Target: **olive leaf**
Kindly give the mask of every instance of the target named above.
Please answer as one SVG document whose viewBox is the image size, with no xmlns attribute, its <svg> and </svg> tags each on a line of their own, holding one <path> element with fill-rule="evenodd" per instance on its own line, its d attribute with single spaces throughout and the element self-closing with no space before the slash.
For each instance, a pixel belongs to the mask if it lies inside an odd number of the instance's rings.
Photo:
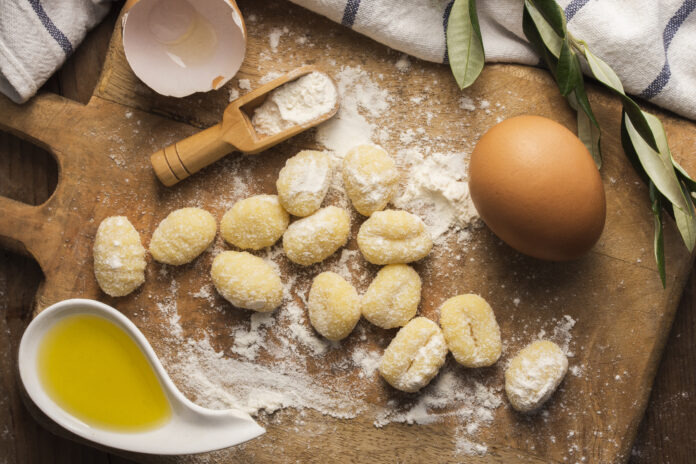
<svg viewBox="0 0 696 464">
<path fill-rule="evenodd" d="M 677 174 L 680 180 L 685 183 L 691 193 L 696 192 L 696 180 L 692 179 L 684 169 L 677 161 L 672 158 L 672 163 L 677 171 Z"/>
<path fill-rule="evenodd" d="M 571 49 L 567 40 L 563 40 L 561 49 L 558 61 L 558 65 L 556 71 L 556 80 L 560 91 L 563 96 L 567 96 L 570 92 L 574 90 L 578 81 L 582 80 L 582 73 L 574 53 Z"/>
<path fill-rule="evenodd" d="M 530 0 L 530 1 L 543 17 L 546 21 L 553 29 L 556 34 L 562 38 L 565 38 L 567 33 L 566 24 L 566 19 L 563 11 L 556 2 L 555 0 Z"/>
<path fill-rule="evenodd" d="M 692 251 L 696 242 L 696 212 L 685 184 L 681 182 L 682 191 L 685 196 L 686 202 L 688 207 L 688 211 L 683 211 L 675 205 L 672 205 L 675 220 L 677 227 L 688 250 Z"/>
<path fill-rule="evenodd" d="M 602 160 L 600 143 L 601 133 L 599 126 L 596 122 L 593 122 L 589 116 L 584 111 L 577 111 L 577 120 L 578 136 L 592 156 L 598 169 L 601 169 L 602 165 Z M 569 97 L 576 98 L 574 94 L 570 94 Z"/>
<path fill-rule="evenodd" d="M 449 61 L 452 72 L 459 87 L 463 89 L 473 84 L 483 69 L 485 58 L 485 54 L 478 19 L 475 0 L 455 0 L 450 12 L 446 35 Z"/>
<path fill-rule="evenodd" d="M 622 84 L 616 73 L 604 61 L 592 54 L 587 46 L 583 41 L 581 43 L 583 47 L 584 55 L 589 67 L 595 78 L 607 86 L 624 95 L 624 89 Z"/>
<path fill-rule="evenodd" d="M 628 114 L 625 119 L 625 125 L 632 144 L 642 167 L 660 192 L 672 203 L 684 211 L 688 211 L 688 207 L 686 203 L 673 166 L 671 162 L 671 156 L 660 153 L 652 149 L 638 132 Z"/>
<path fill-rule="evenodd" d="M 654 220 L 654 253 L 659 275 L 664 289 L 666 286 L 665 256 L 664 253 L 664 241 L 662 217 L 662 207 L 659 195 L 653 183 L 651 181 L 649 188 L 652 212 Z"/>
<path fill-rule="evenodd" d="M 536 29 L 546 48 L 557 58 L 560 56 L 562 46 L 563 42 L 563 38 L 555 31 L 553 26 L 546 20 L 542 14 L 534 5 L 530 0 L 525 0 L 524 9 L 529 15 L 533 22 Z"/>
</svg>

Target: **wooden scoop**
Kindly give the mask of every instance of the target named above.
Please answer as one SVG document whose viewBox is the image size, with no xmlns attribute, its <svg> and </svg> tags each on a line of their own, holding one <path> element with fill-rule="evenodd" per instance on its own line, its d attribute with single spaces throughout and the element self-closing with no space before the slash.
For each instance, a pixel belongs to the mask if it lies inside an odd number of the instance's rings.
<svg viewBox="0 0 696 464">
<path fill-rule="evenodd" d="M 269 136 L 258 134 L 251 123 L 251 116 L 256 108 L 263 104 L 271 91 L 286 83 L 313 72 L 324 72 L 313 66 L 302 66 L 280 77 L 233 101 L 224 111 L 222 122 L 156 152 L 151 157 L 151 163 L 158 178 L 165 186 L 171 186 L 235 150 L 248 154 L 256 154 L 327 120 L 337 113 L 339 106 L 338 97 L 334 107 L 328 112 L 304 124 L 298 125 Z"/>
</svg>

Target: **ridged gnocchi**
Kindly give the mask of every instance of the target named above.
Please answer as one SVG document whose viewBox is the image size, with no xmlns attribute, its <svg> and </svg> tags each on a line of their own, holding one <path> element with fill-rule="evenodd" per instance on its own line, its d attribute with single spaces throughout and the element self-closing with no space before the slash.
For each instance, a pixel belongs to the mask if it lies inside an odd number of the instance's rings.
<svg viewBox="0 0 696 464">
<path fill-rule="evenodd" d="M 357 237 L 357 242 L 360 250 L 367 261 L 374 264 L 389 264 L 408 263 L 424 258 L 432 250 L 432 240 L 422 220 L 418 217 L 405 211 L 395 210 L 387 210 L 373 213 L 360 227 Z"/>
<path fill-rule="evenodd" d="M 289 216 L 280 203 L 277 195 L 256 195 L 251 197 L 238 201 L 224 215 L 221 222 L 221 235 L 225 241 L 239 248 L 257 250 L 271 246 L 278 241 L 288 227 L 289 221 Z"/>
<path fill-rule="evenodd" d="M 447 346 L 440 327 L 434 322 L 424 317 L 417 317 L 400 329 L 385 351 L 379 365 L 379 372 L 386 381 L 396 389 L 407 392 L 416 392 L 428 384 L 437 374 L 445 361 L 447 353 Z"/>
<path fill-rule="evenodd" d="M 199 208 L 188 207 L 173 211 L 161 222 L 155 230 L 150 241 L 149 248 L 150 253 L 155 260 L 165 264 L 180 265 L 190 262 L 202 253 L 214 240 L 217 230 L 217 224 L 214 217 L 207 211 Z"/>
<path fill-rule="evenodd" d="M 350 229 L 350 217 L 348 212 L 344 209 L 333 206 L 329 206 L 321 209 L 312 215 L 292 223 L 283 236 L 283 247 L 286 255 L 292 262 L 303 265 L 310 265 L 322 261 L 332 254 L 347 242 Z"/>
<path fill-rule="evenodd" d="M 287 212 L 295 216 L 306 217 L 319 209 L 328 191 L 331 180 L 332 170 L 331 160 L 325 152 L 309 150 L 305 150 L 298 153 L 286 161 L 285 166 L 281 169 L 276 185 L 280 202 Z"/>
<path fill-rule="evenodd" d="M 440 322 L 446 342 L 456 361 L 466 367 L 474 368 L 494 365 L 500 357 L 502 350 L 501 336 L 499 327 L 492 309 L 488 303 L 478 295 L 468 294 L 453 297 L 449 299 L 440 307 Z"/>
<path fill-rule="evenodd" d="M 309 294 L 307 306 L 310 321 L 315 330 L 328 339 L 334 341 L 340 340 L 348 336 L 352 331 L 360 318 L 360 299 L 355 288 L 338 274 L 331 272 L 323 272 L 314 278 Z"/>
<path fill-rule="evenodd" d="M 394 161 L 383 149 L 372 145 L 360 145 L 349 150 L 344 159 L 343 166 L 343 178 L 347 195 L 351 200 L 354 207 L 359 213 L 365 216 L 369 216 L 376 211 L 383 210 L 395 194 L 398 184 L 399 174 Z"/>
<path fill-rule="evenodd" d="M 386 266 L 380 270 L 362 298 L 361 305 L 362 315 L 371 323 L 385 329 L 403 326 L 416 315 L 421 296 L 421 279 L 414 269 L 404 264 L 395 264 Z"/>
<path fill-rule="evenodd" d="M 508 398 L 513 408 L 521 412 L 531 412 L 537 409 L 550 398 L 563 379 L 568 369 L 568 361 L 566 356 L 558 345 L 550 341 L 540 340 L 532 343 L 520 351 L 511 361 L 505 373 L 505 390 Z"/>
<path fill-rule="evenodd" d="M 106 217 L 100 224 L 96 233 L 93 249 L 94 271 L 96 279 L 101 289 L 107 294 L 113 297 L 118 297 L 127 295 L 144 283 L 145 279 L 144 271 L 146 266 L 145 255 L 145 250 L 141 243 L 140 236 L 128 219 L 124 216 Z"/>
<path fill-rule="evenodd" d="M 225 251 L 216 256 L 211 266 L 211 276 L 215 287 L 222 296 L 236 307 L 254 310 L 261 312 L 268 312 L 273 310 L 281 304 L 283 296 L 283 286 L 278 272 L 262 259 L 247 252 Z"/>
</svg>

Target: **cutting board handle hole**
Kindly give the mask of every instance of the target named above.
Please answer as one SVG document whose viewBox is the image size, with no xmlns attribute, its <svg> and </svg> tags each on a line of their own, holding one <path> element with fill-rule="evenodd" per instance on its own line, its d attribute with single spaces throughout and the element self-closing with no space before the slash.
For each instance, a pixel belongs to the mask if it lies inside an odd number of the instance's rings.
<svg viewBox="0 0 696 464">
<path fill-rule="evenodd" d="M 58 166 L 55 158 L 51 153 L 40 147 L 6 132 L 0 131 L 0 195 L 31 205 L 39 205 L 43 203 L 52 195 L 56 188 L 58 177 Z"/>
</svg>

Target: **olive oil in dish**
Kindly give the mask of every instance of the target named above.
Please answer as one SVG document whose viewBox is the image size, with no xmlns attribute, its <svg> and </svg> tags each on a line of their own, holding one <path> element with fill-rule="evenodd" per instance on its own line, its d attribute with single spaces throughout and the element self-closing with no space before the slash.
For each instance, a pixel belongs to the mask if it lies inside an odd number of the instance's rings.
<svg viewBox="0 0 696 464">
<path fill-rule="evenodd" d="M 83 314 L 65 317 L 47 331 L 39 347 L 38 354 L 39 379 L 49 396 L 64 410 L 92 427 L 124 432 L 137 432 L 156 428 L 167 423 L 172 416 L 171 406 L 153 369 L 146 357 L 131 337 L 114 323 L 100 316 Z"/>
</svg>

